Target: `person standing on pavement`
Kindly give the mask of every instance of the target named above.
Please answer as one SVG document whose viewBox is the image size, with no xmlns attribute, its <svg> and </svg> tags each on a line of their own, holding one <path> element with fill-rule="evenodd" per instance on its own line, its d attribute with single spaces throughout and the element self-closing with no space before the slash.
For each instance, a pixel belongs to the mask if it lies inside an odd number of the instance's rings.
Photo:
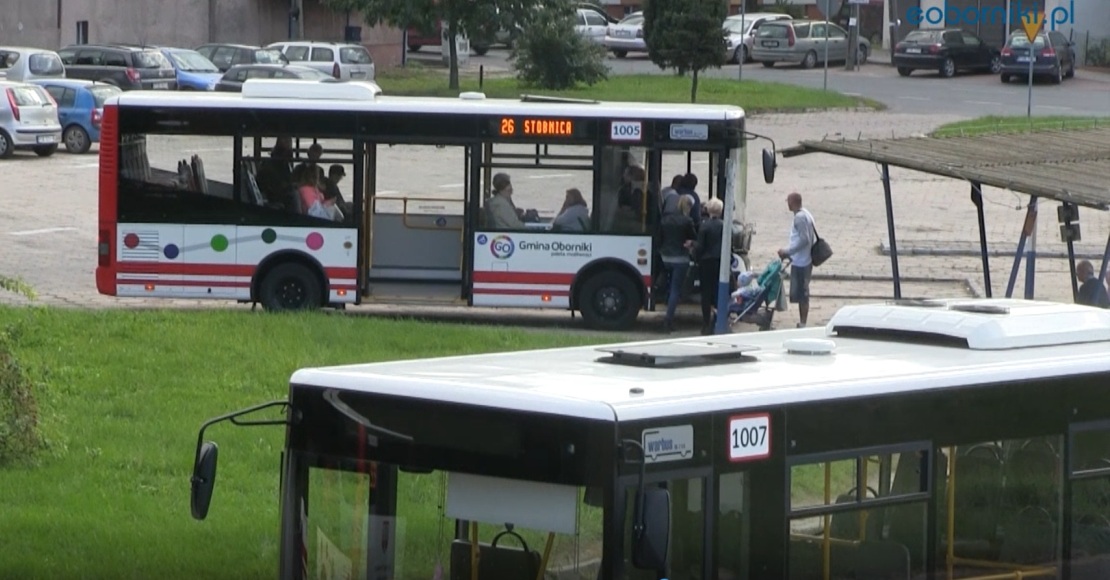
<svg viewBox="0 0 1110 580">
<path fill-rule="evenodd" d="M 1103 282 L 1097 277 L 1092 264 L 1089 260 L 1083 260 L 1076 265 L 1076 278 L 1081 285 L 1075 303 L 1103 308 L 1110 308 L 1110 297 Z"/>
<path fill-rule="evenodd" d="M 706 217 L 698 228 L 697 239 L 694 246 L 694 255 L 698 268 L 703 325 L 701 331 L 702 335 L 713 334 L 713 325 L 712 310 L 717 301 L 720 264 L 722 257 L 722 237 L 724 225 L 722 220 L 723 204 L 720 199 L 714 198 L 705 202 Z"/>
<path fill-rule="evenodd" d="M 804 328 L 807 323 L 810 297 L 809 288 L 812 271 L 812 248 L 816 241 L 816 233 L 814 217 L 803 206 L 800 193 L 792 192 L 786 198 L 789 210 L 794 214 L 788 245 L 777 252 L 780 259 L 790 258 L 791 262 L 790 277 L 790 302 L 798 304 L 799 318 L 798 328 Z"/>
<path fill-rule="evenodd" d="M 661 239 L 660 252 L 664 267 L 669 275 L 669 287 L 666 313 L 664 321 L 664 332 L 673 331 L 673 321 L 690 263 L 690 251 L 696 237 L 696 230 L 693 222 L 689 215 L 694 200 L 690 197 L 683 195 L 669 198 L 668 202 L 675 200 L 675 204 L 668 203 L 661 221 Z"/>
</svg>

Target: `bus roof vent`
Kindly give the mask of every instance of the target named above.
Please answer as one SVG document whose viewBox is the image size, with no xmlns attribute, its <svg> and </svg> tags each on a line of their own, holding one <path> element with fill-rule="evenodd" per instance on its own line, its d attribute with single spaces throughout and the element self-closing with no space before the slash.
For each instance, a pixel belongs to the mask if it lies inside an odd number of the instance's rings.
<svg viewBox="0 0 1110 580">
<path fill-rule="evenodd" d="M 1110 311 L 1081 305 L 1010 299 L 948 299 L 919 301 L 894 301 L 883 304 L 849 306 L 839 309 L 826 328 L 830 334 L 850 338 L 905 340 L 943 344 L 976 350 L 994 350 L 1054 346 L 1090 342 L 1110 341 Z"/>
<path fill-rule="evenodd" d="M 485 93 L 481 92 L 470 91 L 466 91 L 459 94 L 459 98 L 462 100 L 482 100 L 486 99 Z"/>
<path fill-rule="evenodd" d="M 596 350 L 611 355 L 598 360 L 602 362 L 632 366 L 656 368 L 668 368 L 697 366 L 755 360 L 746 354 L 760 349 L 759 347 L 723 341 L 700 340 L 694 341 L 681 340 L 669 342 L 642 344 L 623 347 L 604 347 Z"/>
<path fill-rule="evenodd" d="M 246 98 L 288 98 L 292 99 L 372 101 L 383 92 L 380 86 L 371 81 L 347 81 L 332 79 L 324 79 L 319 81 L 284 79 L 248 79 L 242 84 L 242 96 Z"/>
<path fill-rule="evenodd" d="M 552 103 L 575 104 L 600 104 L 600 101 L 592 99 L 580 99 L 574 98 L 553 96 L 529 94 L 522 94 L 520 98 L 522 102 Z"/>
</svg>

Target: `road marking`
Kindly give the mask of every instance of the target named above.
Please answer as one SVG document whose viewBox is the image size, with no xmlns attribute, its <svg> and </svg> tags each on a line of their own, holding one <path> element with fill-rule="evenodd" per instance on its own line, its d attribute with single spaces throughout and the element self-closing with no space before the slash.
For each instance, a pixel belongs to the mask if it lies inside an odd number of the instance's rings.
<svg viewBox="0 0 1110 580">
<path fill-rule="evenodd" d="M 575 174 L 565 173 L 559 174 L 554 174 L 534 175 L 530 175 L 526 178 L 533 179 L 545 179 L 554 178 L 573 177 Z"/>
<path fill-rule="evenodd" d="M 387 195 L 401 193 L 397 190 L 378 190 L 375 195 Z"/>
<path fill-rule="evenodd" d="M 927 101 L 931 99 L 929 99 L 925 97 L 909 96 L 900 96 L 897 98 L 901 99 L 910 100 Z"/>
<path fill-rule="evenodd" d="M 863 95 L 859 93 L 844 92 L 843 95 L 856 97 L 860 97 Z"/>
<path fill-rule="evenodd" d="M 1073 110 L 1072 107 L 1061 106 L 1041 105 L 1034 105 L 1035 108 L 1047 109 L 1058 110 Z"/>
<path fill-rule="evenodd" d="M 452 188 L 463 187 L 466 185 L 463 183 L 459 183 L 457 184 L 447 184 L 437 186 L 440 188 Z"/>
<path fill-rule="evenodd" d="M 999 102 L 989 101 L 984 101 L 966 100 L 965 103 L 970 104 L 982 105 L 995 106 L 1000 106 L 1003 104 Z"/>
<path fill-rule="evenodd" d="M 90 163 L 86 163 L 74 164 L 70 167 L 77 168 L 95 168 L 99 167 L 99 162 L 92 162 Z"/>
<path fill-rule="evenodd" d="M 47 228 L 32 230 L 27 230 L 14 232 L 10 232 L 10 235 L 19 236 L 33 235 L 50 233 L 54 233 L 66 231 L 77 231 L 77 228 L 73 227 L 56 227 L 54 228 Z"/>
</svg>

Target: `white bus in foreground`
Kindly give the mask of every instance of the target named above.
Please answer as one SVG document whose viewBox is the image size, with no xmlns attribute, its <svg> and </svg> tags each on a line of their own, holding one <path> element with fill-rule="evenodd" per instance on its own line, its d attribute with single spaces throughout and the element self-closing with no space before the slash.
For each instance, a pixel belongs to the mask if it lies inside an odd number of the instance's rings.
<svg viewBox="0 0 1110 580">
<path fill-rule="evenodd" d="M 662 298 L 652 288 L 662 266 L 656 255 L 660 210 L 657 192 L 677 175 L 694 174 L 702 203 L 714 196 L 737 205 L 738 224 L 725 234 L 741 260 L 750 244 L 751 229 L 743 224 L 748 140 L 743 109 L 737 106 L 583 101 L 526 96 L 519 99 L 490 99 L 479 93 L 464 93 L 458 98 L 387 97 L 371 82 L 246 80 L 242 94 L 128 91 L 106 103 L 101 137 L 97 285 L 100 294 L 124 297 L 232 300 L 262 304 L 268 310 L 302 309 L 376 302 L 563 309 L 580 312 L 588 327 L 623 330 Z M 327 201 L 317 207 L 313 185 L 302 179 L 318 170 L 338 177 L 339 213 Z M 490 200 L 498 173 L 511 177 L 511 196 Z M 764 151 L 764 179 L 773 180 L 774 153 Z"/>
<path fill-rule="evenodd" d="M 269 406 L 285 409 L 286 440 L 282 471 L 280 579 L 321 578 L 341 569 L 353 578 L 454 579 L 462 580 L 605 579 L 963 579 L 1046 578 L 1096 580 L 1110 574 L 1110 311 L 1081 306 L 1005 299 L 920 301 L 844 307 L 822 328 L 298 370 L 292 377 L 289 398 L 211 420 L 200 430 L 192 486 L 192 515 L 203 520 L 212 499 L 217 447 L 203 438 L 207 426 Z"/>
</svg>

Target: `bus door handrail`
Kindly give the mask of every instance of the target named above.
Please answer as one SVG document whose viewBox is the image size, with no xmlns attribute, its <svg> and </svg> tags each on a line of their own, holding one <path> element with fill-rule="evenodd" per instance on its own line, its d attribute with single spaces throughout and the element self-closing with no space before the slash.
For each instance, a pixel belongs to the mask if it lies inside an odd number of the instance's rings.
<svg viewBox="0 0 1110 580">
<path fill-rule="evenodd" d="M 465 215 L 465 200 L 447 200 L 438 198 L 422 197 L 394 196 L 373 196 L 374 203 L 372 209 L 373 214 L 377 214 L 377 202 L 382 200 L 387 201 L 402 201 L 402 223 L 406 228 L 413 229 L 441 231 L 462 231 L 463 227 L 444 227 L 421 225 L 414 224 L 409 222 L 409 216 L 408 205 L 410 201 L 417 202 L 437 202 L 458 203 L 463 204 L 464 217 Z M 429 214 L 430 218 L 436 214 Z"/>
</svg>

